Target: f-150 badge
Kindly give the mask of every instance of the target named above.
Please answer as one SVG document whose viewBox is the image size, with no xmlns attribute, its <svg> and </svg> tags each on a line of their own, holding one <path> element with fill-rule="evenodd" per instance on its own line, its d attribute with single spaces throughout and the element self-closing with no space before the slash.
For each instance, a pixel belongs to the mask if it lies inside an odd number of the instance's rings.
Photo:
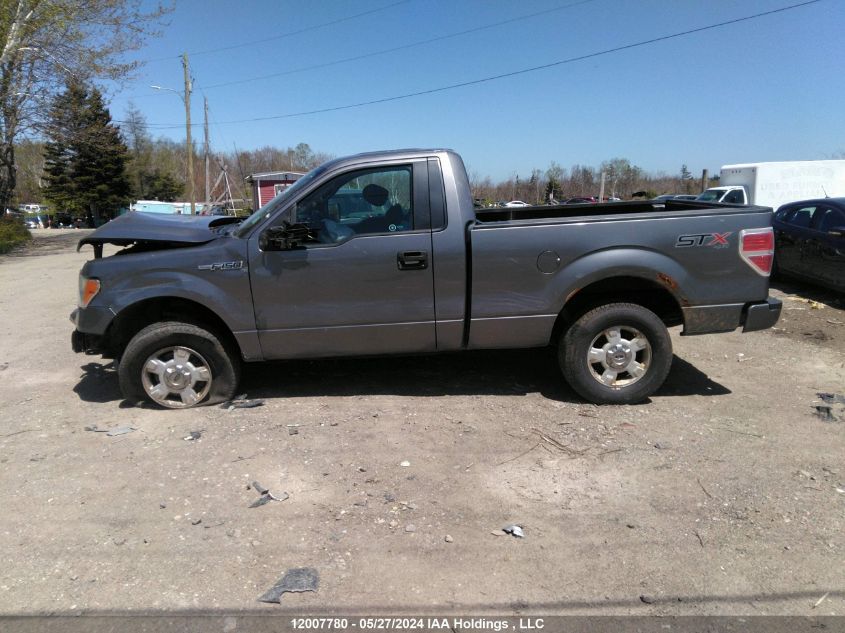
<svg viewBox="0 0 845 633">
<path fill-rule="evenodd" d="M 728 238 L 733 232 L 727 232 L 723 233 L 717 233 L 695 234 L 682 235 L 678 236 L 675 246 L 677 248 L 696 247 L 705 246 L 717 248 L 727 248 L 729 245 Z"/>
<path fill-rule="evenodd" d="M 209 270 L 213 271 L 222 270 L 235 270 L 243 268 L 243 261 L 231 261 L 229 262 L 220 262 L 209 264 L 199 265 L 198 268 L 200 270 Z"/>
</svg>

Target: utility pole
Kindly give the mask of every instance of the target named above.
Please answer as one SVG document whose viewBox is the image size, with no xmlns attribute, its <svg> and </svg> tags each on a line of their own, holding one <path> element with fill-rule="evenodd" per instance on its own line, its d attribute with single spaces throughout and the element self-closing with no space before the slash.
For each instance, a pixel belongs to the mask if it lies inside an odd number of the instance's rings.
<svg viewBox="0 0 845 633">
<path fill-rule="evenodd" d="M 606 176 L 606 172 L 602 171 L 601 176 L 599 198 L 598 203 L 602 203 L 604 199 L 605 186 Z"/>
<path fill-rule="evenodd" d="M 188 185 L 191 207 L 191 215 L 196 215 L 196 208 L 193 159 L 193 148 L 191 134 L 191 122 L 190 99 L 192 87 L 191 86 L 190 71 L 187 52 L 182 54 L 182 61 L 184 73 L 184 100 L 186 111 L 186 139 L 187 161 L 187 173 Z"/>
<path fill-rule="evenodd" d="M 209 142 L 208 119 L 208 102 L 207 97 L 204 97 L 204 148 L 205 170 L 205 199 L 206 203 L 210 202 L 210 191 L 209 168 Z"/>
<path fill-rule="evenodd" d="M 702 194 L 708 187 L 709 181 L 709 175 L 707 169 L 703 169 L 701 181 L 701 190 Z"/>
</svg>

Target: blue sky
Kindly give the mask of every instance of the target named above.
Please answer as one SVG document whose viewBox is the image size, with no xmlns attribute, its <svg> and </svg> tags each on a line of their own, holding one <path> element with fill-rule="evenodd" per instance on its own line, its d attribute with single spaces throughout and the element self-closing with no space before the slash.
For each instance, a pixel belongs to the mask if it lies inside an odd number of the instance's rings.
<svg viewBox="0 0 845 633">
<path fill-rule="evenodd" d="M 209 97 L 212 148 L 221 151 L 309 143 L 313 149 L 337 155 L 404 147 L 449 147 L 461 152 L 470 170 L 497 180 L 547 167 L 552 160 L 566 167 L 576 164 L 596 166 L 603 160 L 622 156 L 649 171 L 676 173 L 685 162 L 694 174 L 729 163 L 845 157 L 845 42 L 845 0 L 831 0 L 687 36 L 470 86 L 358 108 L 262 121 L 226 123 L 322 109 L 403 95 L 556 62 L 787 6 L 801 0 L 523 0 L 359 0 L 265 1 L 179 0 L 160 38 L 150 40 L 132 58 L 149 61 L 121 89 L 109 88 L 113 118 L 121 120 L 130 101 L 145 114 L 154 134 L 184 140 L 184 108 L 178 96 L 149 89 L 151 83 L 182 90 L 181 52 L 189 52 L 194 82 L 192 118 L 202 124 L 202 95 Z M 334 62 L 507 21 L 511 22 L 418 46 L 338 64 Z M 285 75 L 216 88 L 210 86 L 288 71 Z M 201 142 L 202 125 L 193 127 L 195 143 Z M 320 64 L 325 67 L 299 72 L 288 72 Z"/>
</svg>

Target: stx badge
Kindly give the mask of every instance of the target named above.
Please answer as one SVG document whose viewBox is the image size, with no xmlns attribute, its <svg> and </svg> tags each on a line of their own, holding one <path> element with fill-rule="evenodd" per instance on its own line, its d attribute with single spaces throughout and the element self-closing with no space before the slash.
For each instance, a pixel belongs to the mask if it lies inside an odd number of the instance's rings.
<svg viewBox="0 0 845 633">
<path fill-rule="evenodd" d="M 704 246 L 719 248 L 727 248 L 729 245 L 728 238 L 733 232 L 727 232 L 723 233 L 690 234 L 678 236 L 675 246 L 677 248 L 697 247 Z"/>
<path fill-rule="evenodd" d="M 213 271 L 222 270 L 237 270 L 243 268 L 243 261 L 232 261 L 228 262 L 221 262 L 209 264 L 201 265 L 197 266 L 199 270 L 209 270 Z"/>
</svg>

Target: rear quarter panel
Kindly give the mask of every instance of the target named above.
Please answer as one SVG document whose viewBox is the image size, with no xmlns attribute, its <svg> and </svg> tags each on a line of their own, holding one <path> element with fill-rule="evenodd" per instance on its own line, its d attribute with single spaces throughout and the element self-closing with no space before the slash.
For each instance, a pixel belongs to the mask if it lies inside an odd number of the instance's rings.
<svg viewBox="0 0 845 633">
<path fill-rule="evenodd" d="M 470 347 L 501 347 L 543 345 L 548 344 L 555 321 L 569 297 L 594 282 L 613 277 L 639 277 L 656 282 L 670 291 L 681 307 L 736 304 L 765 299 L 768 295 L 768 278 L 756 273 L 739 255 L 739 233 L 741 229 L 771 226 L 771 212 L 758 209 L 704 213 L 700 211 L 676 212 L 664 217 L 640 217 L 576 218 L 545 223 L 518 222 L 478 225 L 471 230 L 472 276 Z M 554 272 L 542 272 L 538 267 L 538 259 L 543 252 L 551 252 L 561 260 Z M 712 237 L 694 239 L 695 246 L 679 246 L 681 236 L 699 236 L 720 234 L 721 241 Z"/>
</svg>

